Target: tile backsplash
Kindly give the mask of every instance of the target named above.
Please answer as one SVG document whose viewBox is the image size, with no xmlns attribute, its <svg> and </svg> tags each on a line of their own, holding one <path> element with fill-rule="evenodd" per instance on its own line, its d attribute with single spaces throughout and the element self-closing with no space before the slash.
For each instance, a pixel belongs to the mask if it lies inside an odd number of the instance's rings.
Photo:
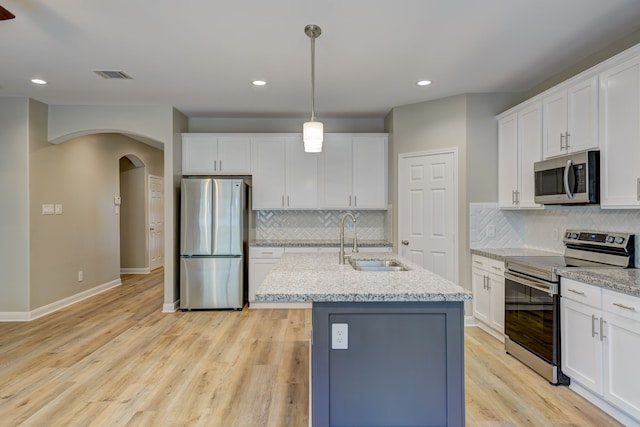
<svg viewBox="0 0 640 427">
<path fill-rule="evenodd" d="M 340 226 L 343 215 L 347 212 L 352 212 L 356 217 L 357 221 L 358 239 L 363 240 L 385 240 L 385 211 L 302 211 L 261 210 L 254 211 L 255 221 L 255 239 L 260 240 L 339 240 Z M 350 237 L 353 227 L 352 222 L 347 219 L 345 231 Z"/>
<path fill-rule="evenodd" d="M 635 257 L 636 266 L 639 266 L 640 210 L 612 210 L 602 209 L 598 206 L 550 206 L 540 210 L 525 210 L 519 211 L 499 210 L 496 203 L 470 203 L 470 242 L 472 248 L 509 247 L 525 247 L 556 252 L 564 252 L 564 245 L 562 241 L 563 234 L 566 229 L 581 229 L 613 232 L 618 231 L 636 234 Z M 494 230 L 494 237 L 490 237 L 492 225 Z"/>
</svg>

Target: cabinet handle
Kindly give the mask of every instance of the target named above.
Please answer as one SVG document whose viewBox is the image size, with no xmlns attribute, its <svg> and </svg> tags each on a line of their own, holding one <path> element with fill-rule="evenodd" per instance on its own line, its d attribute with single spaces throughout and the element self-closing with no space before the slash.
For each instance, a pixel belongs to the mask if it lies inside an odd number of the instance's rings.
<svg viewBox="0 0 640 427">
<path fill-rule="evenodd" d="M 355 195 L 354 198 L 354 207 L 357 207 L 357 195 Z"/>
<path fill-rule="evenodd" d="M 512 204 L 516 205 L 514 204 L 516 204 L 515 197 L 515 190 L 512 190 Z"/>
<path fill-rule="evenodd" d="M 475 264 L 482 265 L 482 262 L 477 260 L 474 261 Z"/>
<path fill-rule="evenodd" d="M 584 296 L 585 296 L 585 293 L 580 291 L 578 291 L 574 289 L 568 289 L 569 293 L 570 292 Z"/>
<path fill-rule="evenodd" d="M 560 136 L 560 149 L 561 151 L 565 149 L 562 142 L 564 137 L 564 134 L 561 133 Z"/>
<path fill-rule="evenodd" d="M 569 137 L 570 135 L 567 131 L 565 134 L 565 149 L 568 150 L 569 146 L 570 146 L 568 140 L 569 142 Z"/>
<path fill-rule="evenodd" d="M 597 334 L 597 332 L 595 330 L 595 323 L 596 319 L 597 319 L 595 315 L 591 315 L 592 319 L 591 323 L 592 327 L 592 338 L 594 338 Z"/>
<path fill-rule="evenodd" d="M 282 207 L 284 207 L 285 206 L 284 201 L 284 195 L 282 195 Z"/>
<path fill-rule="evenodd" d="M 629 306 L 623 305 L 625 304 L 615 303 L 611 303 L 615 306 L 628 310 L 634 311 L 636 310 L 635 307 Z"/>
<path fill-rule="evenodd" d="M 604 332 L 604 326 L 606 323 L 602 317 L 600 319 L 600 341 L 604 341 L 602 340 L 607 337 L 605 335 Z"/>
<path fill-rule="evenodd" d="M 214 165 L 213 165 L 214 167 L 214 171 L 217 171 L 217 164 L 218 162 L 214 160 Z"/>
<path fill-rule="evenodd" d="M 517 190 L 515 191 L 516 199 L 516 204 L 519 205 L 520 203 L 520 194 L 519 190 Z"/>
<path fill-rule="evenodd" d="M 500 267 L 492 266 L 492 269 L 499 271 L 502 269 Z"/>
<path fill-rule="evenodd" d="M 486 276 L 486 283 L 487 281 L 486 289 L 489 290 L 491 289 L 490 280 L 489 281 L 489 276 Z"/>
<path fill-rule="evenodd" d="M 262 252 L 262 254 L 266 255 L 270 255 L 274 253 L 272 252 Z"/>
<path fill-rule="evenodd" d="M 349 206 L 351 206 L 352 201 L 352 197 L 350 194 L 349 196 Z M 640 178 L 639 181 L 640 183 Z"/>
<path fill-rule="evenodd" d="M 290 200 L 288 194 L 287 196 L 287 207 L 291 206 L 290 205 Z"/>
<path fill-rule="evenodd" d="M 222 171 L 222 160 L 219 160 L 219 171 Z"/>
</svg>

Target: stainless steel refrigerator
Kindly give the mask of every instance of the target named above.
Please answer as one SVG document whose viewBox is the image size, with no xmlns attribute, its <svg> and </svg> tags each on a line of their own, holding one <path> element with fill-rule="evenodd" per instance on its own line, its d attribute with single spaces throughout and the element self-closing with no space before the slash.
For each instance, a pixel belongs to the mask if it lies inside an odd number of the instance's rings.
<svg viewBox="0 0 640 427">
<path fill-rule="evenodd" d="M 180 308 L 184 310 L 199 309 L 221 309 L 225 308 L 242 309 L 244 301 L 245 265 L 246 230 L 247 224 L 246 195 L 246 186 L 243 179 L 183 178 L 181 185 L 181 229 L 180 262 Z"/>
</svg>

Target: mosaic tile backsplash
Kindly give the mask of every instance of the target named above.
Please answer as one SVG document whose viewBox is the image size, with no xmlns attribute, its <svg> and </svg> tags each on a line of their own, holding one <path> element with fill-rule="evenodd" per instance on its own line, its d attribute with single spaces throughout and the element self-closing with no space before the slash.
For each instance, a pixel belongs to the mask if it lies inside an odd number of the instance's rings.
<svg viewBox="0 0 640 427">
<path fill-rule="evenodd" d="M 470 219 L 471 247 L 476 248 L 503 247 L 525 247 L 563 253 L 564 249 L 562 237 L 566 229 L 584 229 L 598 231 L 621 231 L 636 234 L 635 259 L 636 267 L 640 266 L 639 242 L 640 238 L 640 210 L 604 210 L 597 206 L 549 206 L 544 209 L 516 211 L 500 210 L 495 203 L 470 203 Z M 493 225 L 493 234 L 490 230 Z"/>
<path fill-rule="evenodd" d="M 320 240 L 339 239 L 341 219 L 346 211 L 295 211 L 261 210 L 255 212 L 255 239 L 260 240 Z M 385 211 L 350 211 L 356 216 L 357 221 L 358 239 L 363 240 L 385 240 Z M 351 234 L 353 226 L 350 220 L 346 221 L 345 233 Z"/>
</svg>

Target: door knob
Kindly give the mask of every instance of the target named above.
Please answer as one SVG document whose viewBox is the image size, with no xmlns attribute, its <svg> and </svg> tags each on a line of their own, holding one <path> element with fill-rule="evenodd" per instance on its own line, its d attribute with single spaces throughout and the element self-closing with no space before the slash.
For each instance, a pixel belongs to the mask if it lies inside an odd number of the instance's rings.
<svg viewBox="0 0 640 427">
<path fill-rule="evenodd" d="M 401 244 L 407 246 L 409 245 L 409 241 L 407 240 L 402 240 Z"/>
</svg>

